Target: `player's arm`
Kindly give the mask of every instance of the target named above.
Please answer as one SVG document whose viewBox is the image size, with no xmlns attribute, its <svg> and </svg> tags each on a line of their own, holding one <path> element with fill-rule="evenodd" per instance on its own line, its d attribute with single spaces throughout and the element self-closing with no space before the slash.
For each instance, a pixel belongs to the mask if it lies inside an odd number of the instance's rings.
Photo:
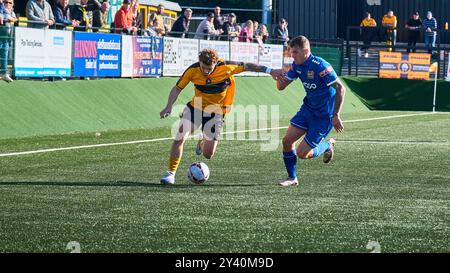
<svg viewBox="0 0 450 273">
<path fill-rule="evenodd" d="M 335 129 L 338 133 L 340 133 L 344 131 L 344 127 L 340 116 L 341 111 L 343 106 L 346 89 L 342 83 L 338 78 L 338 80 L 334 82 L 331 86 L 335 88 L 336 92 L 335 97 L 335 105 L 332 119 L 332 123 Z"/>
<path fill-rule="evenodd" d="M 169 95 L 167 103 L 165 107 L 160 113 L 160 118 L 165 118 L 168 116 L 169 116 L 172 111 L 173 104 L 174 104 L 178 97 L 181 91 L 178 86 L 174 86 L 171 91 Z"/>
<path fill-rule="evenodd" d="M 266 66 L 252 63 L 243 63 L 244 69 L 243 71 L 258 72 L 270 74 L 275 80 L 279 77 L 281 76 L 282 71 L 280 70 L 273 69 Z"/>
</svg>

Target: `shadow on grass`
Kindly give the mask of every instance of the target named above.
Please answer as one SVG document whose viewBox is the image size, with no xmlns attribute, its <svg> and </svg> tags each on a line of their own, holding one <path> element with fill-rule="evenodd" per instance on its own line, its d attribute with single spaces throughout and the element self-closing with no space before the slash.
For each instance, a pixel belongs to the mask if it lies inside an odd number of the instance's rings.
<svg viewBox="0 0 450 273">
<path fill-rule="evenodd" d="M 0 182 L 0 187 L 5 186 L 51 186 L 74 187 L 135 187 L 168 188 L 166 189 L 175 188 L 196 188 L 207 187 L 216 188 L 239 187 L 254 187 L 261 186 L 261 184 L 221 184 L 207 183 L 202 185 L 188 184 L 184 184 L 164 185 L 157 182 L 144 182 L 122 181 L 116 181 L 94 182 L 76 182 L 50 181 L 52 182 L 38 181 L 35 182 L 31 181 L 23 181 L 19 182 Z"/>
</svg>

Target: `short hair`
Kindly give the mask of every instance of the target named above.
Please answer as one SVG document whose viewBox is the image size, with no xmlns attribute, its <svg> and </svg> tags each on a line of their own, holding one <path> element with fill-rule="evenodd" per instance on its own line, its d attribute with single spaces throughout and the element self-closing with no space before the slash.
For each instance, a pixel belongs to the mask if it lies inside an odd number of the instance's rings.
<svg viewBox="0 0 450 273">
<path fill-rule="evenodd" d="M 207 65 L 212 65 L 213 63 L 217 63 L 219 59 L 219 55 L 217 51 L 213 49 L 203 49 L 199 54 L 199 61 Z"/>
<path fill-rule="evenodd" d="M 308 39 L 304 36 L 298 36 L 288 42 L 289 47 L 292 47 L 290 48 L 297 46 L 302 49 L 305 48 L 311 49 L 310 48 L 310 43 Z"/>
</svg>

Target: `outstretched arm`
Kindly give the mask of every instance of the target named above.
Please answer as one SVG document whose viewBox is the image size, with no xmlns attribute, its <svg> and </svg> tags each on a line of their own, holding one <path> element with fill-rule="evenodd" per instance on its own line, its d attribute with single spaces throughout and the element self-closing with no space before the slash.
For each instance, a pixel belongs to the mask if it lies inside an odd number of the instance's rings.
<svg viewBox="0 0 450 273">
<path fill-rule="evenodd" d="M 244 71 L 259 72 L 270 74 L 274 80 L 276 80 L 280 77 L 282 76 L 283 71 L 281 70 L 277 70 L 269 68 L 263 65 L 260 65 L 252 63 L 244 63 Z"/>
<path fill-rule="evenodd" d="M 165 118 L 171 114 L 172 110 L 173 105 L 177 99 L 181 91 L 177 86 L 174 86 L 171 91 L 169 95 L 167 104 L 164 109 L 160 112 L 160 118 Z"/>
<path fill-rule="evenodd" d="M 340 133 L 344 131 L 344 127 L 342 121 L 340 117 L 340 112 L 341 112 L 344 100 L 345 93 L 346 91 L 345 86 L 341 83 L 339 79 L 337 81 L 332 84 L 332 86 L 336 89 L 335 100 L 335 105 L 332 119 L 332 123 L 335 129 L 338 133 Z"/>
</svg>

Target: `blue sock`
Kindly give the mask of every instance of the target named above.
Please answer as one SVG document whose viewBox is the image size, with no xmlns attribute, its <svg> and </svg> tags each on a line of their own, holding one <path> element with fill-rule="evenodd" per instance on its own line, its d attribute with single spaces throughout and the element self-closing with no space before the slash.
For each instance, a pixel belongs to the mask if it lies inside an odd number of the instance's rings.
<svg viewBox="0 0 450 273">
<path fill-rule="evenodd" d="M 292 179 L 296 178 L 296 170 L 297 156 L 295 150 L 294 150 L 287 152 L 283 152 L 283 157 L 286 169 L 288 173 L 288 177 Z"/>
<path fill-rule="evenodd" d="M 318 146 L 313 149 L 313 158 L 314 158 L 322 154 L 327 151 L 330 147 L 330 145 L 328 141 L 324 142 L 321 142 Z"/>
</svg>

